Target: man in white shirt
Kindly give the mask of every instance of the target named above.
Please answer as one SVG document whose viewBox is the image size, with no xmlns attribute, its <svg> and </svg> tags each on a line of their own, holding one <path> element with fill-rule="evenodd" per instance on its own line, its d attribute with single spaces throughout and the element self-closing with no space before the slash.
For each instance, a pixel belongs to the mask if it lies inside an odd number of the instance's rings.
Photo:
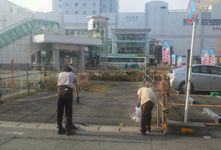
<svg viewBox="0 0 221 150">
<path fill-rule="evenodd" d="M 154 102 L 156 101 L 156 97 L 152 89 L 151 88 L 143 87 L 141 88 L 137 91 L 138 101 L 137 107 L 139 108 L 141 106 L 142 115 L 141 116 L 141 126 L 140 133 L 145 134 L 147 130 L 150 132 L 151 126 L 150 128 L 151 124 L 151 115 L 152 117 L 151 113 L 154 106 Z"/>
<path fill-rule="evenodd" d="M 58 75 L 57 90 L 57 104 L 56 115 L 58 130 L 58 134 L 63 134 L 70 135 L 74 133 L 74 132 L 72 129 L 72 109 L 73 91 L 73 87 L 74 87 L 76 95 L 76 101 L 79 105 L 79 93 L 77 77 L 74 73 L 74 69 L 71 65 L 67 65 L 62 72 Z M 65 107 L 65 114 L 66 118 L 65 123 L 65 129 L 63 128 L 62 123 L 62 118 L 64 110 Z"/>
</svg>

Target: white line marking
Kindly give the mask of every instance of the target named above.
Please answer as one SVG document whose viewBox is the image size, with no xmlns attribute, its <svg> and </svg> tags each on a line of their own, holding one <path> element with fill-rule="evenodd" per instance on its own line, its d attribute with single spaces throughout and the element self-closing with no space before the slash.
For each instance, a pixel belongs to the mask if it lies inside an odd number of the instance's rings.
<svg viewBox="0 0 221 150">
<path fill-rule="evenodd" d="M 216 97 L 221 98 L 220 96 L 216 96 Z"/>
</svg>

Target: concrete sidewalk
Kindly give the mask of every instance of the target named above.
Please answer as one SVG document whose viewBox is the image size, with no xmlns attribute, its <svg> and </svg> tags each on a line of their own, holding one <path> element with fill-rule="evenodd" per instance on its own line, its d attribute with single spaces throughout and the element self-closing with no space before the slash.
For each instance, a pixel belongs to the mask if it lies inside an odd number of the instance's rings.
<svg viewBox="0 0 221 150">
<path fill-rule="evenodd" d="M 160 150 L 158 149 L 167 150 L 181 150 L 192 149 L 196 150 L 221 149 L 220 141 L 221 137 L 215 137 L 208 138 L 177 135 L 167 135 L 162 133 L 160 129 L 154 127 L 152 131 L 144 136 L 138 133 L 139 127 L 122 127 L 119 132 L 119 126 L 100 126 L 100 129 L 98 131 L 98 126 L 94 125 L 90 125 L 86 127 L 81 126 L 74 134 L 69 136 L 63 135 L 58 135 L 56 132 L 55 124 L 24 123 L 18 122 L 1 122 L 0 127 L 0 149 L 7 150 L 43 150 L 41 149 L 53 150 L 68 149 L 83 150 L 87 149 L 88 150 L 115 150 L 122 149 L 133 150 L 137 149 L 142 150 Z"/>
</svg>

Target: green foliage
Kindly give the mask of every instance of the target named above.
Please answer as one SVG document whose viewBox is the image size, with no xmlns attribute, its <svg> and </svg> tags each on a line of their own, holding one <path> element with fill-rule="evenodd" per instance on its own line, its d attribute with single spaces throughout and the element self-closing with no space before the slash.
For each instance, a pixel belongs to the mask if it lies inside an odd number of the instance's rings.
<svg viewBox="0 0 221 150">
<path fill-rule="evenodd" d="M 55 80 L 52 80 L 48 81 L 45 83 L 40 84 L 40 87 L 41 91 L 56 91 L 57 89 L 57 81 Z"/>
<path fill-rule="evenodd" d="M 106 85 L 106 87 L 111 88 L 109 87 L 120 86 L 117 84 L 112 84 L 110 85 Z"/>
</svg>

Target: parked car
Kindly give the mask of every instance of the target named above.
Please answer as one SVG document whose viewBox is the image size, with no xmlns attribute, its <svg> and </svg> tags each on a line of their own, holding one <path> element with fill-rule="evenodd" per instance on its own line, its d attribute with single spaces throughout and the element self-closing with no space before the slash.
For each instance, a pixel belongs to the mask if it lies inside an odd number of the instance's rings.
<svg viewBox="0 0 221 150">
<path fill-rule="evenodd" d="M 220 66 L 208 65 L 194 65 L 192 66 L 191 85 L 191 93 L 194 91 L 213 91 L 213 92 L 217 91 L 221 92 L 221 68 Z M 176 90 L 178 90 L 182 92 L 180 93 L 185 93 L 185 81 L 186 71 L 186 67 L 179 67 L 181 68 L 170 69 L 168 73 L 168 75 L 170 79 L 170 86 Z"/>
</svg>

